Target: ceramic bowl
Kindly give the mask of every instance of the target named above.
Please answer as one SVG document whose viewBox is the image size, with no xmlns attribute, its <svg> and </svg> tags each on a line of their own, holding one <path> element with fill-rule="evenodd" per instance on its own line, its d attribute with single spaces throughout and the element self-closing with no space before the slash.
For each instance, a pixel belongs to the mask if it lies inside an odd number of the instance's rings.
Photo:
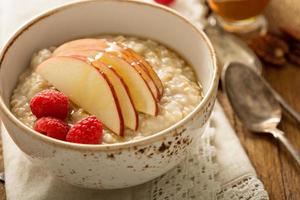
<svg viewBox="0 0 300 200">
<path fill-rule="evenodd" d="M 218 80 L 218 73 L 215 54 L 211 44 L 204 33 L 194 26 L 186 19 L 179 14 L 165 7 L 136 1 L 101 0 L 103 1 L 83 1 L 63 6 L 45 13 L 33 19 L 17 31 L 6 44 L 1 54 L 0 61 L 0 87 L 1 97 L 0 102 L 1 118 L 10 136 L 20 149 L 34 162 L 42 163 L 52 173 L 68 183 L 82 187 L 98 189 L 108 189 L 129 187 L 149 181 L 165 173 L 183 160 L 190 148 L 192 142 L 201 136 L 212 110 L 216 95 Z M 16 85 L 18 77 L 28 65 L 32 54 L 40 49 L 61 44 L 72 39 L 103 34 L 116 34 L 131 35 L 156 40 L 175 50 L 190 63 L 195 70 L 198 80 L 203 85 L 204 98 L 190 114 L 178 123 L 158 133 L 138 140 L 121 143 L 105 145 L 91 145 L 75 144 L 57 140 L 38 133 L 22 124 L 10 111 L 9 101 L 13 90 Z"/>
</svg>

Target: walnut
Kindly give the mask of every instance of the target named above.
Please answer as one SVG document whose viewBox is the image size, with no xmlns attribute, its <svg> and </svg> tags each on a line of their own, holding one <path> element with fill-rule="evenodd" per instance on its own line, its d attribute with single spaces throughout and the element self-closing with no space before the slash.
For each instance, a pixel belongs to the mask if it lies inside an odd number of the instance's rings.
<svg viewBox="0 0 300 200">
<path fill-rule="evenodd" d="M 249 45 L 260 58 L 264 61 L 271 64 L 276 65 L 283 65 L 287 62 L 286 57 L 289 51 L 289 47 L 287 43 L 279 36 L 272 34 L 268 33 L 267 35 L 258 37 L 250 40 Z"/>
</svg>

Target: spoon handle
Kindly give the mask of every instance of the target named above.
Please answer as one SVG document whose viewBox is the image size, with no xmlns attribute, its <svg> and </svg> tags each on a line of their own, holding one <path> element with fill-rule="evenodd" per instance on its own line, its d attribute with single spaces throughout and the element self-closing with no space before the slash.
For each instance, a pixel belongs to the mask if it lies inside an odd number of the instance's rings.
<svg viewBox="0 0 300 200">
<path fill-rule="evenodd" d="M 268 82 L 264 80 L 264 81 L 269 89 L 273 94 L 276 99 L 287 112 L 300 124 L 300 114 L 286 102 L 280 94 L 272 88 L 272 87 Z"/>
<path fill-rule="evenodd" d="M 270 131 L 276 139 L 278 139 L 287 149 L 291 154 L 295 160 L 296 160 L 299 167 L 300 167 L 300 155 L 298 151 L 297 153 L 297 151 L 288 140 L 284 135 L 284 132 L 280 131 L 282 130 L 276 129 L 272 129 L 274 130 L 270 130 Z"/>
<path fill-rule="evenodd" d="M 277 100 L 288 113 L 300 124 L 300 114 L 291 107 L 277 92 L 273 91 L 273 92 L 275 95 L 275 97 Z"/>
</svg>

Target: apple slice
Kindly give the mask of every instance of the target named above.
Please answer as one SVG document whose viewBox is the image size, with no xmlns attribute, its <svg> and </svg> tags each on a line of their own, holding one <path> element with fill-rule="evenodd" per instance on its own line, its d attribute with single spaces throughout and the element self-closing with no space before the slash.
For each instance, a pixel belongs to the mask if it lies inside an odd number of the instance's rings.
<svg viewBox="0 0 300 200">
<path fill-rule="evenodd" d="M 106 127 L 118 135 L 123 136 L 124 134 L 124 123 L 119 104 L 116 97 L 114 89 L 104 74 L 100 73 L 99 70 L 80 59 L 73 57 L 53 57 L 46 60 L 37 67 L 37 72 L 41 75 L 58 89 L 64 93 L 76 104 L 91 114 L 92 114 L 99 118 Z"/>
<path fill-rule="evenodd" d="M 68 42 L 65 43 L 60 46 L 53 52 L 53 56 L 57 56 L 60 55 L 61 52 L 73 51 L 78 50 L 103 50 L 106 48 L 107 48 L 108 41 L 105 39 L 98 39 L 90 38 L 86 38 L 84 39 L 79 39 Z"/>
<path fill-rule="evenodd" d="M 141 63 L 136 60 L 130 55 L 124 54 L 123 51 L 120 53 L 120 57 L 130 64 L 130 65 L 136 69 L 145 81 L 149 87 L 156 100 L 159 101 L 160 98 L 160 94 L 158 89 L 154 82 L 150 76 L 148 72 Z"/>
<path fill-rule="evenodd" d="M 128 87 L 130 95 L 133 101 L 134 106 L 138 111 L 154 116 L 156 116 L 158 112 L 158 106 L 156 101 L 149 87 L 136 69 L 122 59 L 112 54 L 107 52 L 103 52 L 102 54 L 98 54 L 96 60 L 92 63 L 96 66 L 99 61 L 109 66 L 115 70 L 122 78 Z"/>
<path fill-rule="evenodd" d="M 112 42 L 107 42 L 107 46 L 108 46 L 105 50 L 105 51 L 115 55 L 123 59 L 127 62 L 138 71 L 149 87 L 156 100 L 159 101 L 161 96 L 160 92 L 159 90 L 147 69 L 140 61 L 133 56 L 131 52 L 125 50 L 129 48 L 127 48 L 122 45 L 123 44 L 119 44 Z M 153 71 L 151 67 L 150 67 L 152 71 Z M 134 52 L 133 50 L 130 51 Z"/>
<path fill-rule="evenodd" d="M 128 88 L 120 76 L 115 72 L 113 68 L 109 68 L 106 64 L 100 62 L 100 61 L 96 61 L 92 63 L 92 65 L 99 69 L 101 73 L 105 74 L 109 81 L 115 89 L 117 98 L 120 105 L 121 110 L 125 125 L 127 127 L 135 131 L 138 127 L 138 116 L 133 104 L 133 103 L 129 95 L 129 91 Z"/>
<path fill-rule="evenodd" d="M 79 50 L 70 50 L 60 51 L 55 54 L 55 56 L 77 56 L 89 58 L 95 58 L 100 51 L 98 50 L 81 50 L 77 49 Z"/>
<path fill-rule="evenodd" d="M 154 82 L 159 91 L 160 97 L 162 97 L 163 93 L 163 85 L 160 79 L 157 74 L 153 69 L 151 65 L 140 55 L 133 50 L 129 48 L 125 48 L 123 52 L 124 54 L 129 56 L 131 55 L 135 61 L 135 62 L 140 63 L 142 64 L 147 71 L 150 76 Z"/>
<path fill-rule="evenodd" d="M 79 55 L 93 58 L 97 55 L 97 51 L 106 51 L 111 53 L 120 57 L 133 66 L 138 71 L 149 87 L 156 100 L 159 101 L 162 95 L 162 85 L 160 80 L 150 65 L 140 56 L 132 50 L 114 42 L 111 42 L 105 39 L 92 39 L 86 38 L 88 39 L 80 39 L 68 42 L 62 45 L 55 50 L 53 54 L 55 56 L 62 56 Z"/>
</svg>

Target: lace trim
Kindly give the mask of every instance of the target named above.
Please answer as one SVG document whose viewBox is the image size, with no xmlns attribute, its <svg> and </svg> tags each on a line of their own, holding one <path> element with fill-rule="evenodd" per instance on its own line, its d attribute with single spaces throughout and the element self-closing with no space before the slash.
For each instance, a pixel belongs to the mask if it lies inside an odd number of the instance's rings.
<svg viewBox="0 0 300 200">
<path fill-rule="evenodd" d="M 214 132 L 214 128 L 208 128 L 208 129 L 198 142 L 198 146 L 194 148 L 184 161 L 172 170 L 166 174 L 158 178 L 151 183 L 151 200 L 195 200 L 193 199 L 202 200 L 215 199 L 216 194 L 220 189 L 219 184 L 215 181 L 215 177 L 217 173 L 217 165 L 214 158 L 216 156 L 215 149 L 211 144 L 211 140 L 215 131 Z"/>
<path fill-rule="evenodd" d="M 240 178 L 222 187 L 220 185 L 215 179 L 218 172 L 218 167 L 215 159 L 216 155 L 216 151 L 214 147 L 211 143 L 214 137 L 215 129 L 210 126 L 203 136 L 199 140 L 197 145 L 182 163 L 166 174 L 152 181 L 150 185 L 150 200 L 210 200 L 214 199 L 221 200 L 268 200 L 269 198 L 267 193 L 264 188 L 262 182 L 253 175 L 248 175 Z"/>
<path fill-rule="evenodd" d="M 217 197 L 218 200 L 224 199 L 227 200 L 227 199 L 234 200 L 267 200 L 269 199 L 268 194 L 265 190 L 262 182 L 254 176 L 252 175 L 248 175 L 250 176 L 241 177 L 240 179 L 236 180 L 228 185 L 224 187 L 218 192 Z"/>
</svg>

